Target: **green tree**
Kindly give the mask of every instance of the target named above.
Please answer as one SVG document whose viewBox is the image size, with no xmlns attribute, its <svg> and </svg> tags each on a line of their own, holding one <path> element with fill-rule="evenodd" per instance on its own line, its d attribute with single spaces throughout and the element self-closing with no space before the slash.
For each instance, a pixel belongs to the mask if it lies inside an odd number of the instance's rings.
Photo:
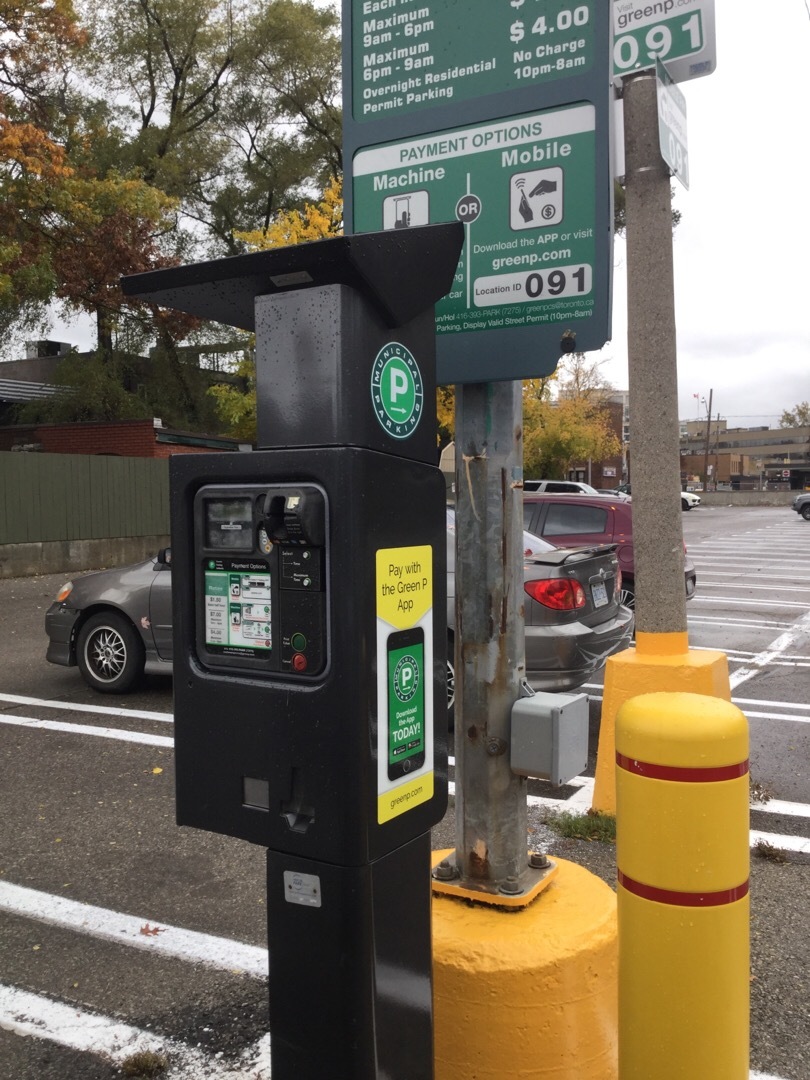
<svg viewBox="0 0 810 1080">
<path fill-rule="evenodd" d="M 590 458 L 598 460 L 613 456 L 621 451 L 621 445 L 609 426 L 608 418 L 599 407 L 581 398 L 565 399 L 555 402 L 524 396 L 524 471 L 526 475 L 547 478 L 564 478 L 573 465 Z"/>
<path fill-rule="evenodd" d="M 784 428 L 801 427 L 810 426 L 810 403 L 805 401 L 798 404 L 792 409 L 784 410 L 780 419 L 780 427 Z"/>
<path fill-rule="evenodd" d="M 117 142 L 117 160 L 180 201 L 182 234 L 175 238 L 184 252 L 202 241 L 209 253 L 233 254 L 245 249 L 235 238 L 235 233 L 269 227 L 276 213 L 298 205 L 306 191 L 340 170 L 340 39 L 337 15 L 305 0 L 137 0 L 124 4 L 109 0 L 83 0 L 92 28 L 92 48 L 87 52 L 86 76 L 99 95 L 117 103 L 106 118 L 110 138 L 105 153 Z"/>
<path fill-rule="evenodd" d="M 562 358 L 554 374 L 546 378 L 526 381 L 523 388 L 524 444 L 524 471 L 526 475 L 547 478 L 564 478 L 573 466 L 589 459 L 600 460 L 621 453 L 621 444 L 611 429 L 609 418 L 603 406 L 612 388 L 600 370 L 605 361 L 590 358 L 585 353 L 573 353 Z"/>
</svg>

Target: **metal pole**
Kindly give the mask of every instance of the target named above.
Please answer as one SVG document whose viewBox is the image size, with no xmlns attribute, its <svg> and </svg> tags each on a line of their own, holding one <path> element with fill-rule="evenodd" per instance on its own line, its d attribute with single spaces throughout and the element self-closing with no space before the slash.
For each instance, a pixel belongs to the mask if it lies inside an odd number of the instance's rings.
<svg viewBox="0 0 810 1080">
<path fill-rule="evenodd" d="M 704 460 L 704 472 L 703 479 L 705 492 L 709 491 L 708 484 L 708 463 L 710 448 L 711 426 L 711 414 L 713 390 L 710 389 L 709 401 L 707 407 L 707 423 L 706 438 Z"/>
<path fill-rule="evenodd" d="M 660 154 L 655 74 L 645 73 L 624 80 L 628 293 L 628 341 L 633 473 L 633 525 L 635 552 L 637 633 L 685 633 L 687 629 L 680 494 L 681 489 L 677 393 L 676 346 L 670 174 Z"/>
<path fill-rule="evenodd" d="M 456 395 L 456 603 L 457 607 L 455 756 L 456 760 L 456 862 L 463 883 L 492 892 L 513 890 L 527 867 L 526 781 L 512 773 L 510 765 L 510 729 L 512 704 L 519 698 L 525 674 L 522 535 L 522 386 L 518 381 L 457 386 Z"/>
</svg>

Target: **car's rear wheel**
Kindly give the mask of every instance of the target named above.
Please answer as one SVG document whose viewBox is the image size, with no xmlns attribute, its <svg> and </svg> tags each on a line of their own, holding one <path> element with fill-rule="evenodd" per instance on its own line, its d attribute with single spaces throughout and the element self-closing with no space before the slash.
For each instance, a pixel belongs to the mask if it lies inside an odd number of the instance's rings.
<svg viewBox="0 0 810 1080">
<path fill-rule="evenodd" d="M 132 689 L 142 677 L 144 669 L 144 648 L 136 629 L 125 617 L 115 612 L 102 612 L 91 617 L 81 628 L 77 642 L 77 663 L 83 677 L 90 687 L 100 692 L 114 694 L 124 693 Z"/>
<path fill-rule="evenodd" d="M 634 611 L 635 609 L 635 595 L 633 587 L 623 581 L 622 587 L 619 593 L 619 603 Z"/>
<path fill-rule="evenodd" d="M 806 504 L 801 510 L 801 515 L 804 520 L 810 520 L 810 503 Z"/>
<path fill-rule="evenodd" d="M 454 724 L 455 681 L 455 673 L 454 640 L 452 633 L 448 633 L 447 652 L 447 697 L 448 719 L 448 728 L 452 731 Z"/>
</svg>

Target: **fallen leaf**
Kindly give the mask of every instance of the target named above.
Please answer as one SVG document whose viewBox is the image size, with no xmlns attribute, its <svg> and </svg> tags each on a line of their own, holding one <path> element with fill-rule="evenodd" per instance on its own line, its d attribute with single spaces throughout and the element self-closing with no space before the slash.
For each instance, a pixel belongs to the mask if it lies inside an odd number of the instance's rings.
<svg viewBox="0 0 810 1080">
<path fill-rule="evenodd" d="M 156 767 L 152 769 L 152 773 L 153 775 L 157 775 L 162 774 L 163 770 L 161 767 Z"/>
<path fill-rule="evenodd" d="M 148 922 L 147 924 L 140 928 L 140 934 L 146 936 L 155 936 L 160 933 L 164 932 L 164 929 L 156 927 L 151 927 Z"/>
</svg>

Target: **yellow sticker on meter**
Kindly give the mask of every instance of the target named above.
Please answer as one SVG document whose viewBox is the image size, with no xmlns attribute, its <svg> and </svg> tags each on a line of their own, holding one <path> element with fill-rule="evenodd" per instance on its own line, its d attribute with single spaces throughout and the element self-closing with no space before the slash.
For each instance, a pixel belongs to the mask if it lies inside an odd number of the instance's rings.
<svg viewBox="0 0 810 1080">
<path fill-rule="evenodd" d="M 396 629 L 407 629 L 417 624 L 432 607 L 433 587 L 432 548 L 428 545 L 415 547 L 407 547 L 378 550 L 376 554 L 376 616 Z"/>
</svg>

